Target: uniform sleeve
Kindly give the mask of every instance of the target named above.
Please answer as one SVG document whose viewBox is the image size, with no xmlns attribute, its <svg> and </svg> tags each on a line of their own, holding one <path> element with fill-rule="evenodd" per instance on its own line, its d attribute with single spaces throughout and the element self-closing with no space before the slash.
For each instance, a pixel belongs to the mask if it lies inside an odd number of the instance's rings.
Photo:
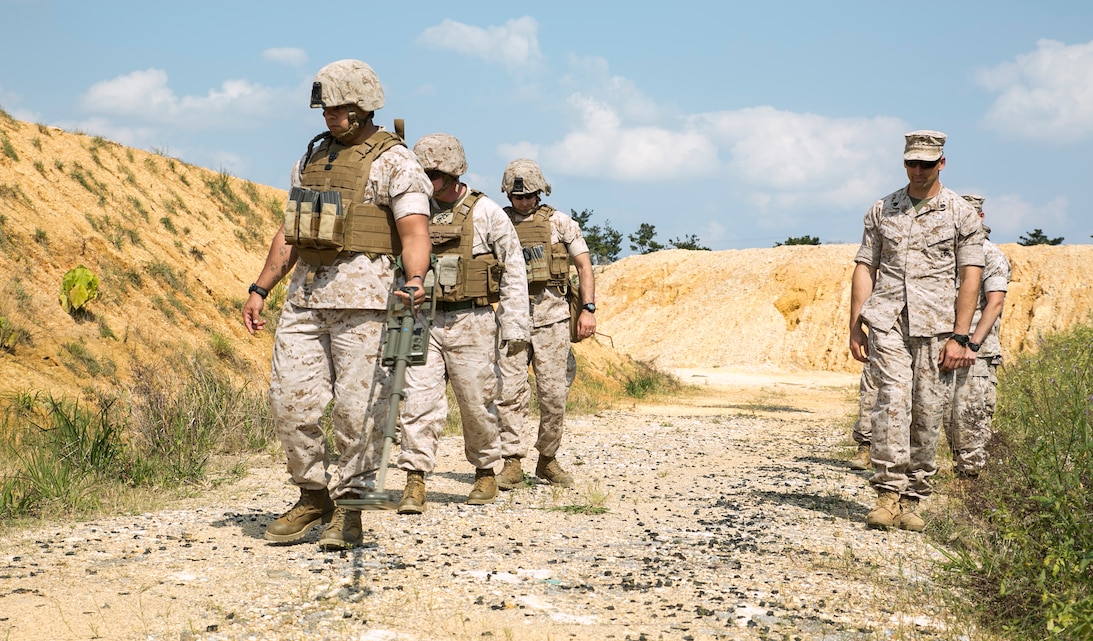
<svg viewBox="0 0 1093 641">
<path fill-rule="evenodd" d="M 984 250 L 983 244 L 986 238 L 979 215 L 973 207 L 961 198 L 957 197 L 951 204 L 956 210 L 957 240 L 956 257 L 957 267 L 972 266 L 984 267 L 985 263 Z"/>
<path fill-rule="evenodd" d="M 982 285 L 983 292 L 999 291 L 1007 292 L 1011 274 L 1010 264 L 1000 249 L 992 244 L 984 244 L 985 264 Z"/>
<path fill-rule="evenodd" d="M 501 340 L 530 340 L 530 312 L 526 265 L 517 233 L 510 219 L 496 203 L 484 196 L 477 201 L 473 214 L 476 227 L 480 220 L 486 230 L 486 243 L 492 253 L 503 265 L 499 291 L 500 297 L 496 311 Z"/>
<path fill-rule="evenodd" d="M 551 217 L 552 235 L 556 236 L 559 242 L 564 243 L 570 258 L 590 252 L 578 223 L 569 216 L 559 211 L 555 210 Z"/>
<path fill-rule="evenodd" d="M 883 201 L 878 201 L 867 212 L 863 221 L 864 227 L 861 245 L 854 259 L 854 263 L 862 263 L 874 268 L 879 267 L 881 260 L 881 252 L 882 246 L 879 235 L 879 219 L 883 206 Z"/>
</svg>

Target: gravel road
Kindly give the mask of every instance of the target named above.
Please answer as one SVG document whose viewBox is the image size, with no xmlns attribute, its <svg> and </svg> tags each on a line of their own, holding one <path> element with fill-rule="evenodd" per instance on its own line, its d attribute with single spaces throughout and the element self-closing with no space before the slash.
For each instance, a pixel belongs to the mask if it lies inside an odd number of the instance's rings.
<svg viewBox="0 0 1093 641">
<path fill-rule="evenodd" d="M 443 440 L 436 473 L 427 478 L 429 507 L 422 517 L 370 511 L 364 514 L 364 546 L 345 553 L 320 553 L 317 528 L 303 545 L 273 546 L 262 539 L 265 526 L 295 499 L 279 458 L 251 459 L 243 479 L 211 487 L 192 498 L 165 501 L 163 510 L 137 515 L 113 516 L 7 532 L 0 554 L 0 640 L 105 639 L 191 641 L 263 640 L 618 639 L 943 639 L 980 638 L 950 607 L 929 577 L 940 555 L 920 534 L 866 530 L 862 519 L 874 500 L 863 473 L 852 473 L 844 466 L 856 375 L 769 375 L 680 370 L 684 381 L 698 383 L 701 391 L 666 405 L 642 405 L 571 419 L 561 461 L 578 479 L 570 491 L 539 485 L 502 494 L 493 505 L 472 507 L 463 503 L 474 477 L 458 437 Z M 389 484 L 401 488 L 403 474 L 392 471 Z M 925 504 L 927 512 L 943 499 L 935 497 Z"/>
</svg>

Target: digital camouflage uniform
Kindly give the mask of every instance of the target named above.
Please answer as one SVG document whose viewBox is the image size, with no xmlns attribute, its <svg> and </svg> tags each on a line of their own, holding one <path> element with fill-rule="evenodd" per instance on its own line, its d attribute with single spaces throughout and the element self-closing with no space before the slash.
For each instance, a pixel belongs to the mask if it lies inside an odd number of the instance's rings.
<svg viewBox="0 0 1093 641">
<path fill-rule="evenodd" d="M 1002 360 L 999 332 L 1001 321 L 999 316 L 983 343 L 972 366 L 956 372 L 952 411 L 946 422 L 946 433 L 953 455 L 955 473 L 978 474 L 986 465 L 988 454 L 985 447 L 991 436 L 991 421 L 995 410 L 997 381 L 996 370 Z M 973 333 L 987 302 L 986 292 L 1007 292 L 1010 276 L 1010 264 L 999 248 L 988 240 L 983 245 L 985 260 L 979 303 L 971 326 Z"/>
<path fill-rule="evenodd" d="M 876 489 L 920 498 L 931 494 L 929 478 L 936 473 L 936 448 L 943 416 L 952 394 L 953 372 L 941 373 L 938 358 L 952 332 L 955 319 L 958 269 L 965 266 L 984 266 L 983 233 L 977 211 L 958 194 L 944 187 L 936 196 L 921 204 L 917 214 L 906 187 L 875 203 L 865 216 L 863 239 L 854 261 L 877 269 L 872 292 L 861 307 L 861 317 L 868 327 L 869 364 L 879 392 L 871 415 L 873 476 L 870 481 Z"/>
<path fill-rule="evenodd" d="M 531 339 L 528 351 L 510 357 L 500 356 L 501 387 L 497 407 L 501 428 L 501 453 L 504 458 L 525 458 L 532 443 L 542 457 L 554 458 L 561 444 L 567 395 L 576 372 L 576 362 L 572 351 L 569 326 L 570 310 L 565 295 L 558 287 L 533 287 L 530 293 Z M 564 243 L 570 258 L 589 252 L 579 226 L 570 216 L 555 210 L 550 218 L 551 244 Z M 540 415 L 538 430 L 531 434 L 528 419 L 531 396 L 528 375 L 529 362 L 534 371 Z M 505 212 L 517 223 L 532 216 L 522 216 L 511 207 L 506 207 Z"/>
<path fill-rule="evenodd" d="M 401 451 L 398 460 L 398 468 L 410 471 L 432 472 L 435 465 L 435 454 L 448 411 L 445 389 L 449 380 L 459 405 L 467 460 L 478 469 L 493 468 L 499 461 L 501 453 L 497 414 L 494 403 L 498 386 L 496 371 L 496 339 L 526 341 L 528 337 L 527 281 L 525 263 L 516 233 L 509 219 L 498 204 L 484 196 L 476 201 L 473 211 L 473 255 L 493 254 L 504 266 L 499 287 L 500 300 L 496 311 L 489 305 L 444 312 L 441 302 L 431 329 L 426 363 L 408 369 L 405 383 L 406 396 L 400 416 L 402 428 Z M 433 222 L 443 222 L 444 213 L 434 204 Z"/>
<path fill-rule="evenodd" d="M 294 270 L 275 337 L 269 397 L 276 430 L 287 457 L 288 470 L 295 485 L 308 491 L 328 487 L 334 500 L 351 492 L 369 491 L 373 488 L 391 383 L 389 372 L 380 365 L 387 300 L 394 276 L 393 261 L 385 255 L 374 258 L 364 253 L 339 256 L 332 266 L 314 269 L 300 262 Z M 396 218 L 414 214 L 427 214 L 432 187 L 412 151 L 397 145 L 374 160 L 364 192 L 364 201 L 391 208 Z M 326 442 L 321 424 L 323 412 L 332 398 L 334 402 L 331 415 L 335 444 L 341 455 L 328 474 Z M 300 186 L 300 163 L 292 170 L 292 186 Z"/>
<path fill-rule="evenodd" d="M 874 378 L 869 363 L 864 363 L 859 383 L 859 411 L 858 418 L 853 427 L 853 440 L 860 445 L 872 443 L 871 415 L 877 399 L 877 390 Z"/>
</svg>

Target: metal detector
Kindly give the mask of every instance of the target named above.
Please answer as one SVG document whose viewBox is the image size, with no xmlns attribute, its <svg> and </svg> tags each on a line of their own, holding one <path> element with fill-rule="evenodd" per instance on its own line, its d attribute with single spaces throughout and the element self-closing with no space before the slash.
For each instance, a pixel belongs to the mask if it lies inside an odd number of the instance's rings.
<svg viewBox="0 0 1093 641">
<path fill-rule="evenodd" d="M 436 302 L 434 273 L 431 269 L 425 276 L 423 286 L 427 298 L 423 305 L 426 309 L 425 322 L 419 324 L 413 302 L 414 288 L 406 287 L 398 288 L 410 296 L 410 302 L 407 306 L 394 293 L 397 287 L 393 286 L 388 300 L 386 325 L 387 334 L 382 357 L 382 366 L 393 367 L 391 392 L 388 411 L 383 430 L 383 445 L 374 490 L 362 494 L 360 498 L 343 498 L 335 501 L 336 506 L 359 510 L 392 510 L 396 508 L 399 499 L 386 490 L 386 474 L 390 455 L 396 436 L 397 422 L 401 403 L 405 396 L 404 387 L 406 366 L 425 364 L 428 351 L 430 327 L 435 317 Z"/>
</svg>

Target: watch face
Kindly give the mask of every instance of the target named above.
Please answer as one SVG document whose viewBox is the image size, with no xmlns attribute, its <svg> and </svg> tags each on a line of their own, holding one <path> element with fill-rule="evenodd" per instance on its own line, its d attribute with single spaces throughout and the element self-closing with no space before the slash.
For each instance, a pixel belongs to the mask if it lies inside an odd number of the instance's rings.
<svg viewBox="0 0 1093 641">
<path fill-rule="evenodd" d="M 589 303 L 584 305 L 581 307 L 591 313 L 595 313 L 596 309 L 596 305 L 593 303 Z"/>
</svg>

